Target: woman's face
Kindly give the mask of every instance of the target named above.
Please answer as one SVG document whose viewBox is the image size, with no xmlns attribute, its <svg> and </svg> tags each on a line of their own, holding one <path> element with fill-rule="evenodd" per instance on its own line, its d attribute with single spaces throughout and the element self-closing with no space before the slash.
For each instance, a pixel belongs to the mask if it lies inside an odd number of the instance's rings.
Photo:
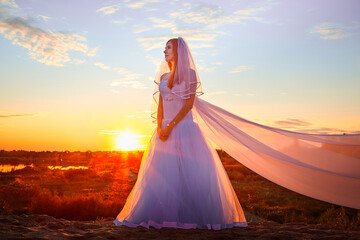
<svg viewBox="0 0 360 240">
<path fill-rule="evenodd" d="M 173 60 L 174 56 L 174 53 L 173 44 L 171 41 L 167 43 L 164 51 L 165 56 L 165 60 L 168 62 Z"/>
</svg>

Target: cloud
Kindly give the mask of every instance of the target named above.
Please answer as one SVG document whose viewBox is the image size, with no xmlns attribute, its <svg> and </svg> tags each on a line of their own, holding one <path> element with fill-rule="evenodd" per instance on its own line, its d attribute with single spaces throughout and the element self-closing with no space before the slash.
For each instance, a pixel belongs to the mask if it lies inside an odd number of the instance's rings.
<svg viewBox="0 0 360 240">
<path fill-rule="evenodd" d="M 224 91 L 214 91 L 216 92 L 212 92 L 206 93 L 206 96 L 219 95 L 225 94 L 228 92 Z"/>
<path fill-rule="evenodd" d="M 127 18 L 120 20 L 112 20 L 111 23 L 118 24 L 124 24 L 130 21 L 131 20 L 133 19 L 128 17 Z"/>
<path fill-rule="evenodd" d="M 197 68 L 199 71 L 206 72 L 211 72 L 216 68 L 214 67 L 206 67 L 201 64 L 197 63 L 196 66 L 197 64 Z"/>
<path fill-rule="evenodd" d="M 143 26 L 142 24 L 138 24 L 134 26 L 134 34 L 138 34 L 143 32 L 151 30 L 151 28 L 146 26 Z"/>
<path fill-rule="evenodd" d="M 149 51 L 158 48 L 163 48 L 166 40 L 175 36 L 183 36 L 189 41 L 191 49 L 214 48 L 214 42 L 218 35 L 232 35 L 219 27 L 226 24 L 235 23 L 245 23 L 245 21 L 257 21 L 267 23 L 264 19 L 258 17 L 259 14 L 268 10 L 274 3 L 271 1 L 267 1 L 260 7 L 256 7 L 245 9 L 235 10 L 229 13 L 228 12 L 224 12 L 221 6 L 202 2 L 198 3 L 191 3 L 177 4 L 176 8 L 169 8 L 168 13 L 163 13 L 164 17 L 157 17 L 153 16 L 146 19 L 150 21 L 150 24 L 144 24 L 146 27 L 135 25 L 133 32 L 136 33 L 140 33 L 153 29 L 160 33 L 158 37 L 149 36 L 137 38 L 137 41 L 141 44 L 145 51 Z M 139 8 L 143 8 L 145 5 L 156 1 L 145 0 L 127 4 L 127 7 Z M 173 3 L 169 5 L 175 5 Z M 149 26 L 151 23 L 151 29 Z M 198 42 L 194 44 L 193 42 Z"/>
<path fill-rule="evenodd" d="M 354 34 L 349 31 L 352 31 L 352 29 L 356 29 L 360 27 L 359 25 L 357 26 L 345 26 L 340 24 L 334 23 L 322 23 L 313 27 L 310 31 L 310 33 L 316 34 L 320 34 L 320 38 L 323 39 L 340 39 L 348 37 L 352 35 Z"/>
<path fill-rule="evenodd" d="M 156 59 L 150 55 L 148 54 L 147 53 L 146 58 L 156 66 L 159 66 L 161 64 L 162 60 L 163 59 Z"/>
<path fill-rule="evenodd" d="M 146 85 L 141 82 L 136 79 L 138 79 L 143 76 L 142 74 L 132 73 L 128 70 L 124 68 L 120 68 L 114 67 L 113 70 L 117 71 L 121 76 L 121 78 L 116 80 L 113 80 L 110 84 L 110 86 L 115 87 L 117 86 L 128 87 L 136 89 L 144 89 L 148 87 Z"/>
<path fill-rule="evenodd" d="M 192 8 L 189 4 L 186 9 L 178 9 L 178 10 L 171 13 L 170 14 L 171 17 L 180 19 L 181 20 L 186 23 L 192 24 L 195 23 L 210 24 L 210 23 L 214 24 L 215 22 L 216 26 L 220 21 L 221 23 L 225 17 L 226 19 L 226 15 L 222 12 L 220 7 L 218 6 L 201 3 L 202 4 L 196 4 L 192 5 Z"/>
<path fill-rule="evenodd" d="M 140 37 L 136 39 L 142 46 L 145 50 L 146 51 L 147 51 L 158 48 L 164 48 L 165 44 L 168 39 L 172 38 L 172 36 L 160 36 L 158 37 Z"/>
<path fill-rule="evenodd" d="M 0 0 L 0 4 L 4 6 L 6 6 L 14 8 L 18 8 L 18 6 L 15 2 L 15 0 Z"/>
<path fill-rule="evenodd" d="M 343 129 L 335 128 L 322 127 L 320 128 L 305 128 L 305 127 L 311 126 L 312 124 L 306 121 L 298 119 L 288 119 L 284 120 L 281 120 L 272 122 L 274 123 L 275 127 L 293 129 L 293 131 L 302 132 L 300 133 L 319 134 L 344 134 L 342 133 L 351 134 L 355 134 L 360 132 L 354 131 L 347 131 Z"/>
<path fill-rule="evenodd" d="M 128 4 L 126 4 L 127 7 L 132 9 L 136 9 L 144 7 L 146 4 L 151 3 L 159 2 L 159 0 L 142 0 L 144 1 L 139 1 Z M 151 8 L 150 10 L 155 10 Z"/>
<path fill-rule="evenodd" d="M 12 40 L 12 43 L 25 48 L 28 49 L 29 56 L 33 59 L 47 65 L 58 66 L 62 66 L 66 63 L 71 61 L 69 54 L 70 51 L 77 51 L 89 56 L 95 56 L 96 54 L 97 48 L 90 49 L 86 43 L 86 38 L 77 34 L 60 32 L 45 31 L 39 28 L 28 25 L 23 19 L 17 18 L 6 18 L 1 20 L 0 21 L 0 33 L 4 34 L 5 38 Z"/>
<path fill-rule="evenodd" d="M 142 8 L 149 3 L 154 3 L 160 1 L 158 0 L 152 0 L 136 1 L 136 2 L 128 0 L 126 0 L 119 3 L 107 6 L 96 10 L 96 12 L 99 12 L 103 14 L 104 15 L 109 15 L 113 14 L 119 10 L 123 8 L 127 8 L 137 10 L 141 8 Z M 153 8 L 152 8 L 146 9 L 150 11 L 157 10 Z"/>
<path fill-rule="evenodd" d="M 79 59 L 74 59 L 69 63 L 77 65 L 85 63 L 85 60 Z"/>
<path fill-rule="evenodd" d="M 116 5 L 107 6 L 96 10 L 96 12 L 100 12 L 105 15 L 110 15 L 114 13 L 123 7 L 120 6 L 120 4 L 114 4 Z"/>
<path fill-rule="evenodd" d="M 311 125 L 311 123 L 302 120 L 296 119 L 286 119 L 288 120 L 284 120 L 274 121 L 274 124 L 281 127 L 287 127 L 287 128 L 307 126 Z"/>
<path fill-rule="evenodd" d="M 201 24 L 203 30 L 214 30 L 219 27 L 226 24 L 237 23 L 244 23 L 247 21 L 252 20 L 267 23 L 269 23 L 262 18 L 255 15 L 257 15 L 268 10 L 272 6 L 276 4 L 268 1 L 262 7 L 254 8 L 243 9 L 237 10 L 231 13 L 225 13 L 220 6 L 204 3 L 200 3 L 189 5 L 185 5 L 186 8 L 182 8 L 169 14 L 171 17 L 176 18 L 186 23 L 191 24 Z"/>
<path fill-rule="evenodd" d="M 132 3 L 125 5 L 130 8 L 135 8 L 133 9 L 138 8 L 139 8 L 143 7 L 146 3 L 146 1 L 140 1 Z"/>
<path fill-rule="evenodd" d="M 38 16 L 37 14 L 37 18 L 43 20 L 44 21 L 48 21 L 51 17 L 39 14 Z"/>
<path fill-rule="evenodd" d="M 29 116 L 33 116 L 37 114 L 28 113 L 30 114 L 12 114 L 4 115 L 0 115 L 0 118 L 9 118 L 16 117 Z"/>
<path fill-rule="evenodd" d="M 115 80 L 109 85 L 111 86 L 115 86 L 130 87 L 136 89 L 143 89 L 147 88 L 142 82 L 138 81 L 133 81 L 135 80 L 129 81 L 119 80 Z"/>
<path fill-rule="evenodd" d="M 157 17 L 150 17 L 149 20 L 153 23 L 153 27 L 156 28 L 165 28 L 169 29 L 173 32 L 176 32 L 177 30 L 176 25 L 174 21 L 170 21 L 166 19 L 162 19 Z"/>
<path fill-rule="evenodd" d="M 249 16 L 257 14 L 257 13 L 265 11 L 266 9 L 265 7 L 261 7 L 259 8 L 254 8 L 244 9 L 238 10 L 233 13 L 236 15 L 244 15 Z"/>
<path fill-rule="evenodd" d="M 110 67 L 100 62 L 96 62 L 94 65 L 99 67 L 105 70 L 111 69 L 110 68 Z"/>
<path fill-rule="evenodd" d="M 143 75 L 142 74 L 138 74 L 129 72 L 127 69 L 123 68 L 116 68 L 116 67 L 112 69 L 116 70 L 121 76 L 122 74 L 122 79 L 127 81 L 130 80 L 134 80 L 139 78 Z"/>
<path fill-rule="evenodd" d="M 251 70 L 255 69 L 254 68 L 250 66 L 246 66 L 242 65 L 243 66 L 239 66 L 235 68 L 228 72 L 231 73 L 237 73 L 246 71 Z"/>
<path fill-rule="evenodd" d="M 329 128 L 323 127 L 323 128 L 305 129 L 298 129 L 297 131 L 304 133 L 317 134 L 345 134 L 343 133 L 350 134 L 355 134 L 358 132 L 354 131 L 347 131 L 342 129 L 334 128 Z"/>
</svg>

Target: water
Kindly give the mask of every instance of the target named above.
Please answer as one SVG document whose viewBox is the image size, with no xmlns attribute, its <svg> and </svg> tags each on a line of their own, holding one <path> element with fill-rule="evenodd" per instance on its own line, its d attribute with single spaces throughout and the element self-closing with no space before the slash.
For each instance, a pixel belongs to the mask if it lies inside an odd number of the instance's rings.
<svg viewBox="0 0 360 240">
<path fill-rule="evenodd" d="M 0 165 L 0 172 L 5 173 L 18 170 L 22 169 L 26 167 L 34 167 L 34 165 L 33 164 L 29 165 L 20 164 L 16 165 L 4 164 L 6 165 Z"/>
<path fill-rule="evenodd" d="M 4 165 L 0 165 L 0 172 L 5 173 L 22 169 L 26 167 L 30 167 L 33 168 L 34 166 L 33 164 L 29 165 L 22 164 L 14 165 L 6 164 L 2 164 Z M 88 169 L 88 167 L 86 166 L 65 166 L 67 167 L 61 166 L 49 166 L 47 167 L 51 170 L 58 169 L 62 170 L 77 169 Z"/>
<path fill-rule="evenodd" d="M 65 167 L 61 166 L 48 166 L 48 168 L 52 170 L 57 169 L 63 170 L 76 169 L 88 169 L 88 167 L 86 166 L 69 166 Z"/>
</svg>

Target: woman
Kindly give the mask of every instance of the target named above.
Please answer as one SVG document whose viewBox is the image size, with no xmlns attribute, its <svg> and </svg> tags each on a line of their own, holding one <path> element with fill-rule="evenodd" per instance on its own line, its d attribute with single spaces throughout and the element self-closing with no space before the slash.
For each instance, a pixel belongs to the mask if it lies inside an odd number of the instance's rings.
<svg viewBox="0 0 360 240">
<path fill-rule="evenodd" d="M 354 150 L 360 146 L 360 134 L 332 135 L 299 133 L 261 125 L 242 118 L 198 98 L 203 92 L 195 64 L 186 41 L 180 37 L 168 41 L 165 50 L 165 59 L 161 65 L 155 80 L 156 85 L 153 97 L 153 111 L 152 116 L 156 116 L 157 130 L 152 137 L 142 159 L 137 180 L 122 210 L 114 221 L 116 225 L 155 227 L 222 229 L 237 226 L 246 227 L 247 223 L 243 211 L 226 173 L 216 152 L 211 146 L 207 139 L 212 141 L 242 164 L 266 178 L 284 187 L 308 196 L 339 205 L 360 209 L 360 160 L 355 155 Z"/>
<path fill-rule="evenodd" d="M 123 225 L 134 227 L 141 225 L 148 228 L 152 226 L 156 228 L 169 227 L 187 229 L 191 228 L 212 229 L 216 230 L 236 226 L 248 226 L 243 211 L 229 179 L 216 152 L 206 140 L 198 125 L 194 122 L 192 110 L 196 93 L 201 95 L 201 84 L 188 46 L 183 38 L 169 40 L 164 50 L 165 60 L 160 68 L 156 81 L 159 91 L 155 90 L 154 99 L 159 95 L 157 118 L 157 133 L 154 133 L 141 162 L 137 181 L 132 189 L 122 210 L 114 221 L 115 225 Z"/>
</svg>

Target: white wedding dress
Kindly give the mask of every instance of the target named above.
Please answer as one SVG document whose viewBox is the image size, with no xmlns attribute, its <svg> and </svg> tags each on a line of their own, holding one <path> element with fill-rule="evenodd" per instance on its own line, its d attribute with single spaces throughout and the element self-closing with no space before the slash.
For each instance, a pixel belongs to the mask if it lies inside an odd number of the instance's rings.
<svg viewBox="0 0 360 240">
<path fill-rule="evenodd" d="M 141 226 L 148 228 L 152 226 L 156 228 L 168 227 L 189 229 L 189 228 L 212 229 L 217 230 L 237 226 L 246 227 L 247 223 L 241 206 L 225 170 L 215 150 L 206 139 L 193 117 L 192 109 L 180 122 L 175 125 L 167 140 L 163 143 L 155 131 L 143 156 L 140 167 L 137 180 L 122 210 L 113 222 L 118 226 L 123 225 L 132 227 Z M 176 116 L 186 101 L 172 93 L 167 86 L 167 78 L 159 83 L 159 88 L 163 101 L 163 113 L 162 130 Z"/>
</svg>

